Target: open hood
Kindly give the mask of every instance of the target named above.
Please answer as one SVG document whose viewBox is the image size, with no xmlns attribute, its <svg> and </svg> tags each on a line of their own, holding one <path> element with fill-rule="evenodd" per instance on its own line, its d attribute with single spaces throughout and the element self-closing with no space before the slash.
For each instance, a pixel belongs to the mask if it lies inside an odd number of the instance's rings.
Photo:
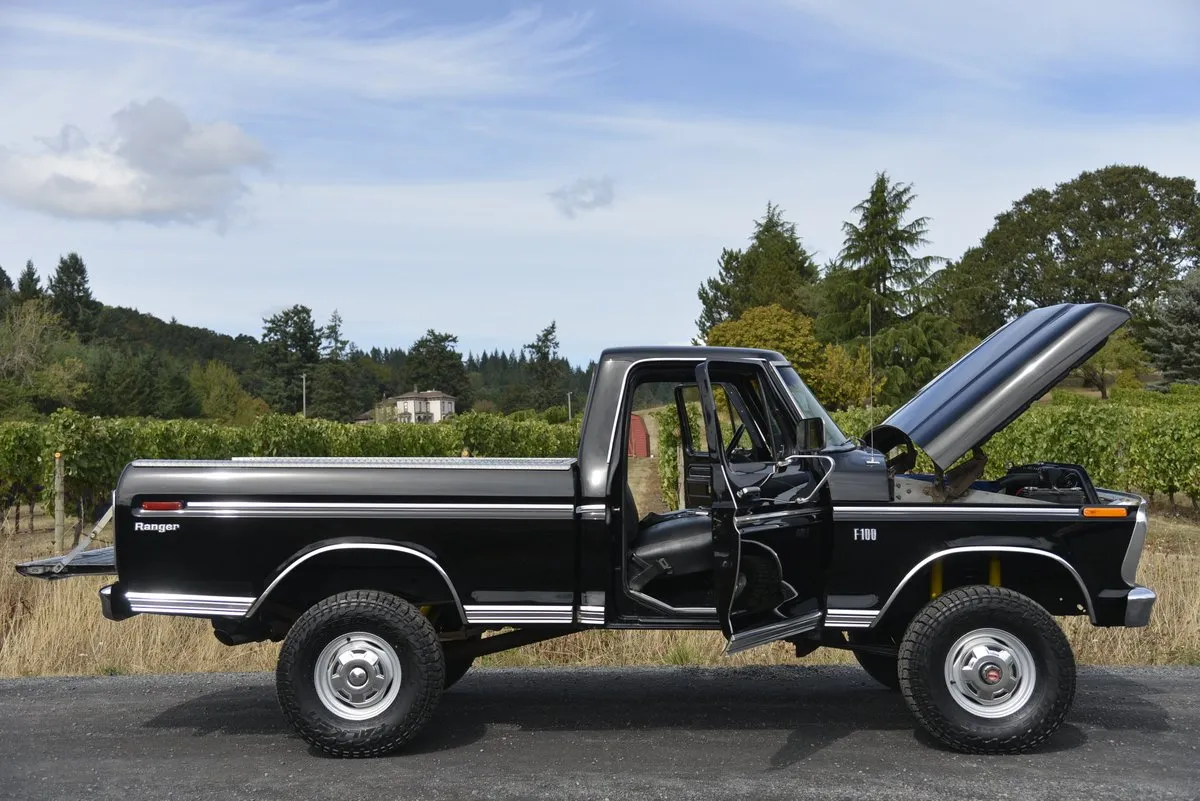
<svg viewBox="0 0 1200 801">
<path fill-rule="evenodd" d="M 976 347 L 924 386 L 912 399 L 891 414 L 877 430 L 888 426 L 903 432 L 943 470 L 1004 427 L 1105 343 L 1107 337 L 1130 318 L 1130 312 L 1122 307 L 1100 303 L 1055 305 L 1032 310 L 1001 327 Z"/>
</svg>

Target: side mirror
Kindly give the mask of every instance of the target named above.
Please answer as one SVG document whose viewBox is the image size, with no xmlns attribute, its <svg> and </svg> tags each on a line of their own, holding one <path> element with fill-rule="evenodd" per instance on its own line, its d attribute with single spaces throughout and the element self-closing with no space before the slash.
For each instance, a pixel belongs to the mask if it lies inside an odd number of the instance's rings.
<svg viewBox="0 0 1200 801">
<path fill-rule="evenodd" d="M 825 446 L 826 441 L 823 420 L 818 417 L 810 417 L 801 421 L 797 431 L 797 448 L 801 452 L 821 451 Z"/>
</svg>

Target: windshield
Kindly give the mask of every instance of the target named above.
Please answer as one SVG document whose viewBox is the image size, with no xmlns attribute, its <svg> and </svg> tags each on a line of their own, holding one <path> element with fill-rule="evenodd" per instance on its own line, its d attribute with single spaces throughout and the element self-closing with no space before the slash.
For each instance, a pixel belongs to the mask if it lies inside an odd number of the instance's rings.
<svg viewBox="0 0 1200 801">
<path fill-rule="evenodd" d="M 826 446 L 837 447 L 845 444 L 849 441 L 823 407 L 803 382 L 794 368 L 789 365 L 779 364 L 776 368 L 779 375 L 801 413 L 804 418 L 818 417 L 823 420 L 825 432 Z"/>
</svg>

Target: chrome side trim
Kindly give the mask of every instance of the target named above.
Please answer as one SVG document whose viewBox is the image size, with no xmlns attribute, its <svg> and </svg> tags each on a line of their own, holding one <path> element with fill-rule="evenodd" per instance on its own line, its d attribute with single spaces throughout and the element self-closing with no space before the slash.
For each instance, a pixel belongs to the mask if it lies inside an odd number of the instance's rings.
<svg viewBox="0 0 1200 801">
<path fill-rule="evenodd" d="M 410 547 L 383 543 L 369 543 L 343 542 L 320 547 L 297 558 L 279 573 L 246 611 L 244 617 L 250 617 L 255 613 L 270 594 L 295 568 L 318 555 L 341 550 L 383 550 L 396 552 L 415 557 L 426 562 L 434 568 L 445 582 L 450 592 L 461 620 L 467 621 L 467 617 L 457 591 L 445 570 L 439 563 L 428 555 Z"/>
<path fill-rule="evenodd" d="M 605 622 L 605 606 L 580 606 L 578 615 L 580 623 L 592 625 L 603 625 Z"/>
<path fill-rule="evenodd" d="M 1050 558 L 1066 568 L 1076 582 L 1082 593 L 1089 618 L 1094 625 L 1097 621 L 1091 596 L 1084 581 L 1074 567 L 1060 556 L 1049 551 L 1017 546 L 963 546 L 943 550 L 926 557 L 910 569 L 880 609 L 872 627 L 882 618 L 908 582 L 924 567 L 939 558 L 964 553 L 1021 553 Z"/>
<path fill-rule="evenodd" d="M 481 457 L 234 457 L 228 460 L 196 460 L 140 459 L 131 463 L 136 467 L 223 467 L 276 467 L 321 469 L 330 468 L 390 468 L 516 470 L 569 470 L 576 464 L 577 459 L 569 457 L 527 458 Z"/>
<path fill-rule="evenodd" d="M 575 507 L 575 511 L 583 520 L 594 520 L 603 521 L 607 519 L 607 510 L 608 508 L 606 504 L 588 504 Z"/>
<path fill-rule="evenodd" d="M 253 597 L 244 597 L 200 595 L 130 591 L 123 594 L 132 612 L 143 613 L 188 616 L 215 617 L 238 617 L 243 615 L 255 601 Z"/>
<path fill-rule="evenodd" d="M 730 638 L 725 651 L 727 655 L 770 643 L 788 636 L 805 632 L 816 628 L 820 623 L 822 616 L 821 611 L 815 611 L 801 617 L 787 619 L 782 621 L 745 632 L 736 633 Z"/>
<path fill-rule="evenodd" d="M 188 501 L 183 510 L 172 512 L 144 512 L 135 509 L 135 515 L 186 517 L 190 516 L 257 517 L 366 517 L 461 519 L 560 519 L 573 517 L 575 512 L 574 504 L 453 503 L 333 502 L 288 502 L 228 500 L 224 501 Z"/>
<path fill-rule="evenodd" d="M 870 628 L 880 613 L 878 610 L 845 609 L 828 609 L 825 614 L 824 627 L 829 628 L 847 629 L 852 628 Z"/>
<path fill-rule="evenodd" d="M 484 604 L 482 605 L 465 605 L 466 622 L 473 624 L 545 623 L 572 623 L 573 611 L 571 605 L 510 605 Z"/>
<path fill-rule="evenodd" d="M 1089 521 L 1093 519 L 1083 517 L 1079 507 L 1030 506 L 1026 507 L 1011 505 L 998 506 L 925 504 L 897 502 L 889 505 L 877 506 L 834 506 L 832 519 L 850 521 L 901 520 L 908 521 L 973 520 L 983 517 L 994 520 L 1071 519 Z"/>
<path fill-rule="evenodd" d="M 1147 501 L 1141 498 L 1139 505 L 1132 534 L 1121 567 L 1121 576 L 1129 586 L 1136 586 L 1136 574 L 1144 548 L 1148 529 Z"/>
</svg>

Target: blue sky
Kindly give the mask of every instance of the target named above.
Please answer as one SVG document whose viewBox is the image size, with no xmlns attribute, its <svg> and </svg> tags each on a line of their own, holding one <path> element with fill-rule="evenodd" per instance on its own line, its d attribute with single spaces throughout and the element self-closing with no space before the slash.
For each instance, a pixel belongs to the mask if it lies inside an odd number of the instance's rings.
<svg viewBox="0 0 1200 801">
<path fill-rule="evenodd" d="M 0 264 L 14 276 L 28 257 L 45 272 L 70 249 L 84 256 L 100 299 L 231 333 L 260 333 L 263 315 L 302 302 L 323 319 L 339 308 L 351 338 L 362 346 L 407 346 L 428 327 L 458 333 L 462 349 L 518 348 L 555 318 L 565 354 L 584 362 L 609 345 L 689 342 L 699 310 L 695 292 L 725 246 L 740 246 L 768 201 L 779 203 L 822 262 L 840 247 L 840 225 L 879 169 L 915 186 L 918 212 L 932 218 L 930 253 L 954 258 L 984 235 L 993 217 L 1026 192 L 1110 163 L 1139 163 L 1172 175 L 1200 176 L 1200 6 L 1191 0 L 946 3 L 924 0 L 883 4 L 804 0 L 615 0 L 534 4 L 501 2 L 126 3 L 116 12 L 98 3 L 15 2 L 0 10 Z"/>
</svg>

